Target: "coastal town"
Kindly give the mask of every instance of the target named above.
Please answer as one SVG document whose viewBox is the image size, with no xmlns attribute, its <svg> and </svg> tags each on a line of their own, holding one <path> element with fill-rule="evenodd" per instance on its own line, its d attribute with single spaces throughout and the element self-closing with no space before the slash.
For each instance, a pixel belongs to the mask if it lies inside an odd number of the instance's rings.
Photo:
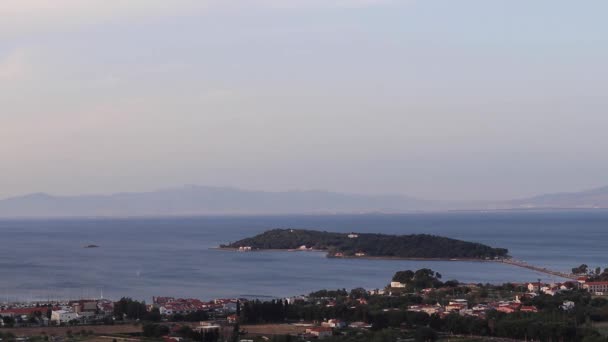
<svg viewBox="0 0 608 342">
<path fill-rule="evenodd" d="M 456 280 L 442 281 L 440 274 L 427 268 L 415 271 L 399 271 L 383 289 L 321 290 L 310 294 L 264 301 L 252 298 L 232 298 L 205 300 L 191 298 L 153 297 L 149 304 L 126 298 L 115 301 L 101 298 L 64 301 L 24 303 L 3 303 L 0 307 L 0 338 L 4 341 L 26 341 L 30 340 L 57 341 L 71 340 L 120 341 L 155 340 L 170 342 L 191 341 L 307 341 L 321 339 L 332 341 L 358 341 L 356 337 L 373 336 L 381 332 L 392 336 L 388 341 L 432 341 L 451 336 L 452 340 L 461 336 L 480 341 L 503 338 L 511 341 L 522 340 L 518 333 L 500 330 L 502 322 L 527 320 L 526 326 L 537 317 L 545 317 L 548 310 L 559 315 L 563 325 L 559 333 L 569 336 L 565 341 L 578 341 L 592 333 L 569 323 L 569 317 L 577 318 L 584 311 L 588 321 L 602 327 L 608 319 L 608 281 L 594 281 L 593 274 L 581 275 L 575 280 L 550 283 L 536 281 L 498 285 L 460 283 Z M 533 338 L 534 332 L 525 332 L 524 339 Z"/>
</svg>

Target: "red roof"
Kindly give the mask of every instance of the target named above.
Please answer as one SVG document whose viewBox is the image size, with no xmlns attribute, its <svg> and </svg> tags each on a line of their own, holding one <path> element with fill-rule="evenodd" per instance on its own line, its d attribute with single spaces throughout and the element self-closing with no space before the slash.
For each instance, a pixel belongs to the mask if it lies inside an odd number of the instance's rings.
<svg viewBox="0 0 608 342">
<path fill-rule="evenodd" d="M 19 308 L 7 309 L 0 311 L 0 314 L 6 314 L 23 315 L 27 315 L 32 314 L 36 312 L 40 312 L 44 314 L 50 309 L 55 310 L 58 308 L 40 307 L 30 307 L 28 308 Z"/>
<path fill-rule="evenodd" d="M 328 332 L 333 331 L 333 329 L 329 327 L 312 327 L 308 330 L 318 332 Z"/>
<path fill-rule="evenodd" d="M 538 309 L 534 306 L 522 306 L 520 309 L 520 311 L 525 312 L 538 312 Z"/>
<path fill-rule="evenodd" d="M 584 284 L 586 285 L 608 285 L 608 281 L 603 281 L 599 282 L 588 282 Z"/>
</svg>

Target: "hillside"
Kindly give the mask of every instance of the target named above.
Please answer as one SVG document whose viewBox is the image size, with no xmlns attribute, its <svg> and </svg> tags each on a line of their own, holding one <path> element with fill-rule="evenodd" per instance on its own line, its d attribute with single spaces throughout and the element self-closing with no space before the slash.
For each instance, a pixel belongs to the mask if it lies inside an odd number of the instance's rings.
<svg viewBox="0 0 608 342">
<path fill-rule="evenodd" d="M 608 208 L 608 187 L 581 192 L 548 194 L 525 199 L 506 201 L 478 201 L 474 202 L 458 201 L 438 201 L 418 199 L 406 196 L 392 195 L 366 195 L 319 191 L 291 191 L 279 192 L 253 191 L 222 187 L 186 186 L 177 188 L 146 192 L 121 193 L 104 195 L 56 196 L 40 193 L 0 200 L 0 218 L 35 217 L 95 217 L 215 215 L 280 214 L 322 214 L 383 213 L 403 213 L 419 211 L 476 210 L 534 209 Z"/>
<path fill-rule="evenodd" d="M 357 256 L 403 258 L 454 258 L 489 259 L 507 257 L 508 249 L 494 248 L 481 244 L 425 234 L 409 235 L 359 234 L 348 234 L 296 229 L 274 229 L 255 236 L 220 246 L 224 248 L 232 248 L 249 247 L 253 250 L 279 249 L 284 250 L 307 248 L 318 250 L 327 250 L 329 256 Z"/>
<path fill-rule="evenodd" d="M 548 194 L 541 195 L 525 199 L 521 199 L 505 202 L 503 205 L 510 208 L 608 208 L 608 187 L 603 187 L 599 188 L 577 192 L 568 192 Z"/>
</svg>

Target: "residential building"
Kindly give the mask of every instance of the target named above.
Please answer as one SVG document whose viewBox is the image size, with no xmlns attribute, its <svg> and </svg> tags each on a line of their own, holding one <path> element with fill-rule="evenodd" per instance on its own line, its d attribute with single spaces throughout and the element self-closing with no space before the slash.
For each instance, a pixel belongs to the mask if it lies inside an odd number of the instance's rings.
<svg viewBox="0 0 608 342">
<path fill-rule="evenodd" d="M 334 334 L 332 328 L 326 327 L 312 327 L 307 329 L 306 328 L 306 333 L 321 339 L 328 337 L 330 337 Z"/>
<path fill-rule="evenodd" d="M 583 284 L 583 288 L 592 293 L 597 294 L 608 294 L 608 281 L 605 281 L 601 282 L 586 282 Z"/>
<path fill-rule="evenodd" d="M 565 311 L 569 311 L 575 308 L 575 303 L 571 301 L 564 301 L 560 308 Z"/>
<path fill-rule="evenodd" d="M 343 321 L 335 319 L 331 319 L 326 322 L 321 323 L 322 326 L 325 327 L 335 328 L 339 329 L 344 328 L 348 325 Z"/>
<path fill-rule="evenodd" d="M 53 310 L 51 314 L 51 322 L 53 322 L 57 324 L 67 323 L 73 320 L 77 320 L 80 318 L 79 317 L 78 313 L 64 310 Z"/>
</svg>

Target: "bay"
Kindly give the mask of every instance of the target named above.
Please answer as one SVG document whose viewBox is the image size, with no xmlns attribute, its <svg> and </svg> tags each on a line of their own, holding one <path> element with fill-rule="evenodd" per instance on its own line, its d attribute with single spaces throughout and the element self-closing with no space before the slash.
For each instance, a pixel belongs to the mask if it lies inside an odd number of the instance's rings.
<svg viewBox="0 0 608 342">
<path fill-rule="evenodd" d="M 564 271 L 583 263 L 593 266 L 608 267 L 606 247 L 608 240 L 608 211 L 592 211 L 518 212 L 465 212 L 388 215 L 373 214 L 357 215 L 312 215 L 164 218 L 17 220 L 0 220 L 0 301 L 61 299 L 102 296 L 115 299 L 125 296 L 150 301 L 152 296 L 194 297 L 204 299 L 228 297 L 281 297 L 302 294 L 325 288 L 383 288 L 396 271 L 427 267 L 442 273 L 444 279 L 457 279 L 464 282 L 493 283 L 535 281 L 539 278 L 548 281 L 559 279 L 522 268 L 497 263 L 477 262 L 327 259 L 322 253 L 300 252 L 261 252 L 243 253 L 212 250 L 218 245 L 254 235 L 273 228 L 304 228 L 342 232 L 370 232 L 390 234 L 426 233 L 479 242 L 496 247 L 508 248 L 512 256 L 538 266 Z M 82 248 L 93 243 L 99 248 Z"/>
</svg>

